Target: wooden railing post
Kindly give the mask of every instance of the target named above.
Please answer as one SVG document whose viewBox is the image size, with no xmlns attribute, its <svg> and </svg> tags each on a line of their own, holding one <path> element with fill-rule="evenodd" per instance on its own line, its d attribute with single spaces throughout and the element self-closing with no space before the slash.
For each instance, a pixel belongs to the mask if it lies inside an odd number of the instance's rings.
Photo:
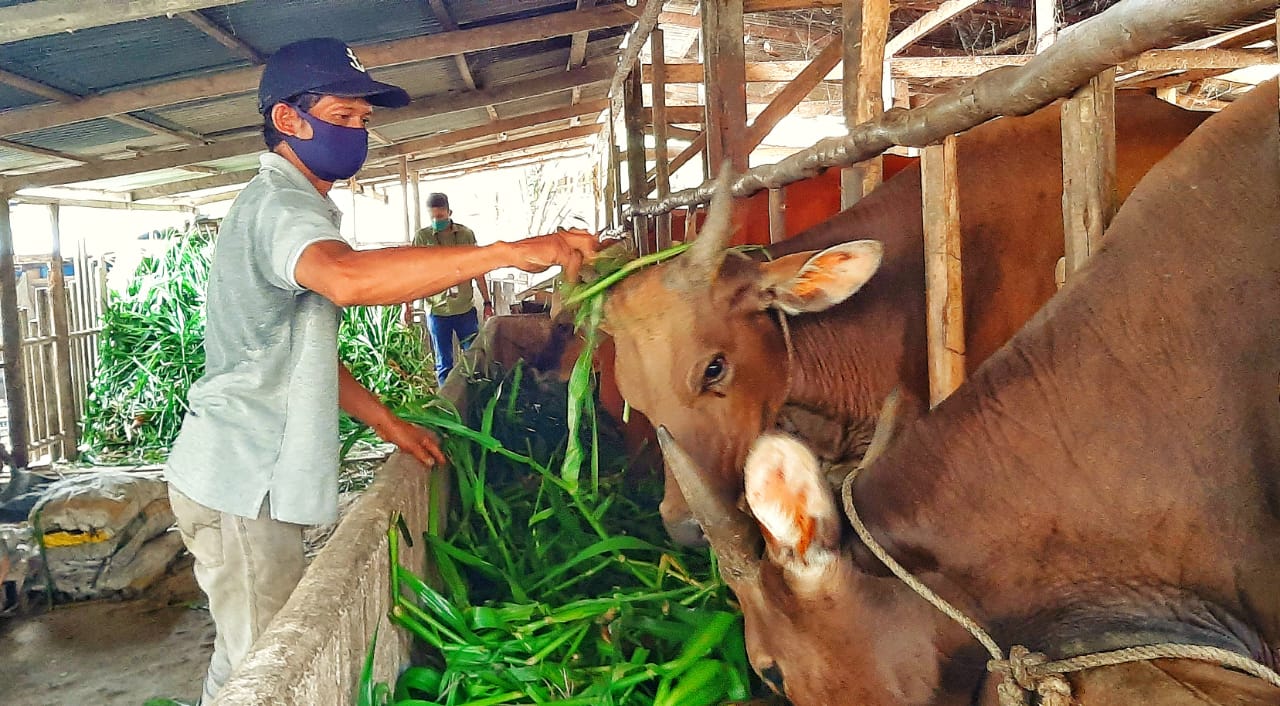
<svg viewBox="0 0 1280 706">
<path fill-rule="evenodd" d="M 958 188 L 956 154 L 956 137 L 949 136 L 940 144 L 923 148 L 921 160 L 921 171 L 925 250 L 927 334 L 931 407 L 940 403 L 962 383 L 965 375 L 965 351 Z"/>
<path fill-rule="evenodd" d="M 72 374 L 72 357 L 70 341 L 69 312 L 69 303 L 63 266 L 59 205 L 55 203 L 49 206 L 52 239 L 50 265 L 50 297 L 57 407 L 62 459 L 75 460 L 78 455 L 78 444 L 79 438 L 75 405 L 76 395 Z"/>
</svg>

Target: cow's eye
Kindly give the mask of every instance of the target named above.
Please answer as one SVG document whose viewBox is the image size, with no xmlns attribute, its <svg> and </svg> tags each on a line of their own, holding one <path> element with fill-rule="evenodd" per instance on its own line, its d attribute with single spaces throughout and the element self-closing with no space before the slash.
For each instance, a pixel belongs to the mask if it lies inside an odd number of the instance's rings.
<svg viewBox="0 0 1280 706">
<path fill-rule="evenodd" d="M 712 385 L 722 380 L 725 374 L 727 366 L 724 356 L 718 353 L 708 364 L 703 374 L 703 383 L 704 387 Z"/>
</svg>

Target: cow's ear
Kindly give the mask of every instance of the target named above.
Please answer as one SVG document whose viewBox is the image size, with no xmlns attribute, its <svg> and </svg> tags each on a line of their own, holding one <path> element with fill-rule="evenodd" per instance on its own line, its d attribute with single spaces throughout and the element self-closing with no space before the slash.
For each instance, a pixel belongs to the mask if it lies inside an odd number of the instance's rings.
<svg viewBox="0 0 1280 706">
<path fill-rule="evenodd" d="M 792 437 L 783 434 L 769 433 L 761 436 L 753 446 L 745 465 L 745 487 L 747 504 L 761 527 L 770 559 L 794 575 L 813 575 L 826 569 L 839 554 L 842 518 L 830 486 L 822 473 L 818 460 L 808 448 Z"/>
<path fill-rule="evenodd" d="M 798 253 L 761 265 L 761 302 L 763 306 L 771 306 L 791 315 L 822 311 L 843 301 L 858 291 L 874 274 L 881 264 L 884 247 L 876 240 L 859 240 L 841 244 L 816 253 Z"/>
</svg>

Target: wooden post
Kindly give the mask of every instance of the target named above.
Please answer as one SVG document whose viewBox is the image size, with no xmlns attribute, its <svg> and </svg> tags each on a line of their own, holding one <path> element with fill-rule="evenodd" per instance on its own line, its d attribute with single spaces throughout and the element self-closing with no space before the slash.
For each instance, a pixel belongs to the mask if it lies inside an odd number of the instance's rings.
<svg viewBox="0 0 1280 706">
<path fill-rule="evenodd" d="M 778 243 L 786 238 L 784 211 L 785 207 L 785 193 L 783 188 L 768 190 L 769 228 L 770 243 Z"/>
<path fill-rule="evenodd" d="M 407 156 L 401 156 L 399 162 L 399 178 L 402 195 L 403 211 L 403 225 L 404 239 L 406 243 L 411 243 L 415 235 L 415 231 L 411 231 L 411 220 L 409 198 L 409 193 L 408 160 Z"/>
<path fill-rule="evenodd" d="M 29 463 L 27 406 L 24 373 L 22 362 L 22 332 L 20 326 L 17 295 L 17 281 L 14 259 L 14 240 L 11 222 L 9 195 L 0 193 L 0 343 L 3 347 L 4 392 L 8 413 L 9 435 L 12 446 L 10 450 L 17 468 L 26 468 Z"/>
<path fill-rule="evenodd" d="M 413 205 L 411 211 L 412 217 L 410 242 L 415 238 L 418 232 L 422 228 L 421 211 L 420 180 L 420 176 L 419 171 L 415 170 L 410 173 L 410 196 Z"/>
<path fill-rule="evenodd" d="M 846 125 L 850 127 L 875 118 L 883 112 L 884 100 L 883 94 L 885 51 L 889 21 L 890 5 L 888 0 L 843 0 L 843 106 Z M 841 173 L 841 209 L 848 208 L 877 187 L 882 180 L 883 174 L 882 157 L 878 156 L 846 168 Z"/>
<path fill-rule="evenodd" d="M 629 203 L 633 208 L 647 196 L 646 189 L 647 165 L 644 140 L 643 79 L 638 59 L 624 82 L 624 110 L 626 134 Z M 639 253 L 643 255 L 652 252 L 652 244 L 649 237 L 647 218 L 640 216 L 632 216 L 632 226 Z"/>
<path fill-rule="evenodd" d="M 965 351 L 958 197 L 958 184 L 956 176 L 956 142 L 954 136 L 948 136 L 942 144 L 927 147 L 922 150 L 921 169 L 925 252 L 927 335 L 931 407 L 938 404 L 952 393 L 963 381 L 965 373 Z"/>
<path fill-rule="evenodd" d="M 893 81 L 894 94 L 893 99 L 894 107 L 908 109 L 911 107 L 910 91 L 910 84 L 908 80 L 904 79 L 897 79 Z"/>
<path fill-rule="evenodd" d="M 662 29 L 656 27 L 650 36 L 651 45 L 652 79 L 651 85 L 652 97 L 652 115 L 656 157 L 655 165 L 657 198 L 665 198 L 670 192 L 670 176 L 668 152 L 668 136 L 666 110 L 666 75 L 664 33 Z M 671 246 L 671 217 L 669 212 L 656 216 L 656 248 L 660 251 Z"/>
<path fill-rule="evenodd" d="M 62 459 L 75 460 L 78 454 L 78 434 L 75 404 L 76 394 L 73 381 L 68 310 L 69 304 L 65 279 L 60 230 L 60 206 L 55 203 L 49 206 L 52 240 L 51 247 L 49 292 L 53 333 L 53 346 L 55 371 Z"/>
<path fill-rule="evenodd" d="M 748 169 L 749 153 L 743 148 L 746 143 L 746 67 L 744 47 L 744 23 L 743 0 L 700 0 L 700 10 L 702 17 L 702 39 L 705 50 L 704 75 L 707 97 L 706 101 L 709 169 L 713 177 L 727 160 L 736 174 Z"/>
<path fill-rule="evenodd" d="M 1041 53 L 1056 41 L 1057 34 L 1058 0 L 1035 0 L 1035 53 Z"/>
<path fill-rule="evenodd" d="M 1116 167 L 1115 108 L 1115 69 L 1109 69 L 1093 79 L 1063 104 L 1061 113 L 1063 158 L 1063 191 L 1062 200 L 1065 240 L 1065 257 L 1064 280 L 1082 267 L 1099 243 L 1118 206 Z"/>
<path fill-rule="evenodd" d="M 613 229 L 617 224 L 615 217 L 615 176 L 612 157 L 613 151 L 613 137 L 612 120 L 610 120 L 602 136 L 604 140 L 601 145 L 602 151 L 600 155 L 603 195 L 602 201 L 604 205 L 604 222 L 607 229 Z"/>
</svg>

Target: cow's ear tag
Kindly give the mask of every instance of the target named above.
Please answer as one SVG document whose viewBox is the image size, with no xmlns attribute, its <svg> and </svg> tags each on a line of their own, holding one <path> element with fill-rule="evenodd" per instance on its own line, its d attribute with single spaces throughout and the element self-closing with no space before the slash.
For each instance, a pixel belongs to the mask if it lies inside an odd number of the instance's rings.
<svg viewBox="0 0 1280 706">
<path fill-rule="evenodd" d="M 791 315 L 823 311 L 843 301 L 858 291 L 875 273 L 882 261 L 883 247 L 877 240 L 858 240 L 834 246 L 811 256 L 800 266 L 795 256 L 788 256 L 763 266 L 765 293 L 762 301 Z"/>
<path fill-rule="evenodd" d="M 747 504 L 761 527 L 771 560 L 793 572 L 806 573 L 825 568 L 835 558 L 839 548 L 842 518 L 832 491 L 821 470 L 818 460 L 808 448 L 790 436 L 772 433 L 761 436 L 753 446 L 745 465 L 745 491 Z"/>
</svg>

